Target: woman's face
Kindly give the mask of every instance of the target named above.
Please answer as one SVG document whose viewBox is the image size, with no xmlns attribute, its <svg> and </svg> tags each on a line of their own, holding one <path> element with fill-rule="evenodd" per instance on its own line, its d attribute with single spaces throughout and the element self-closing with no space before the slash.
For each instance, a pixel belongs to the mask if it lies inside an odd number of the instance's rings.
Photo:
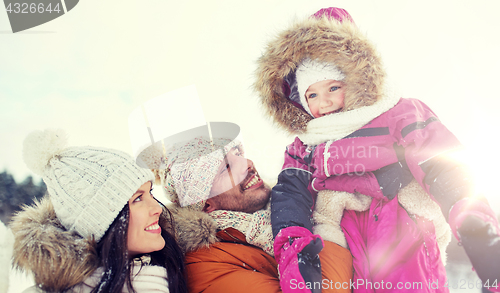
<svg viewBox="0 0 500 293">
<path fill-rule="evenodd" d="M 129 200 L 129 220 L 127 242 L 128 251 L 130 256 L 134 256 L 140 254 L 148 253 L 160 250 L 165 246 L 165 242 L 161 234 L 161 229 L 159 225 L 159 218 L 162 211 L 162 208 L 151 193 L 152 182 L 145 182 Z"/>
</svg>

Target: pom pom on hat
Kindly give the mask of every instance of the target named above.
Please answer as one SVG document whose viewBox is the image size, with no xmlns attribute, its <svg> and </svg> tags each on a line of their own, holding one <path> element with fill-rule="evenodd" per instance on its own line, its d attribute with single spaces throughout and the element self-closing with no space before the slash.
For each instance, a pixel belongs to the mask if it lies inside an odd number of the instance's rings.
<svg viewBox="0 0 500 293">
<path fill-rule="evenodd" d="M 28 168 L 38 175 L 42 176 L 46 167 L 51 159 L 56 156 L 66 147 L 67 141 L 67 136 L 63 129 L 48 129 L 44 131 L 34 131 L 29 134 L 24 141 L 23 146 L 23 158 Z"/>
<path fill-rule="evenodd" d="M 300 98 L 300 102 L 303 108 L 312 116 L 313 116 L 309 108 L 305 94 L 308 88 L 312 85 L 318 82 L 325 80 L 335 80 L 339 81 L 343 80 L 345 76 L 335 65 L 306 58 L 298 66 L 296 72 L 296 79 L 298 91 Z"/>
<path fill-rule="evenodd" d="M 139 154 L 136 160 L 137 164 L 142 167 L 149 169 L 153 172 L 155 179 L 154 184 L 159 185 L 164 185 L 164 180 L 166 176 L 166 161 L 163 146 L 160 141 L 148 147 Z"/>
</svg>

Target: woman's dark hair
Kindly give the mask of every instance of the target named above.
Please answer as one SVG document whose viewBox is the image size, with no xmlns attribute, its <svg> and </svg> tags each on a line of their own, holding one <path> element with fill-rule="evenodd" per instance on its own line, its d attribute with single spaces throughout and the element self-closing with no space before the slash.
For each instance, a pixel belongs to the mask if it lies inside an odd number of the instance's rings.
<svg viewBox="0 0 500 293">
<path fill-rule="evenodd" d="M 130 292 L 136 293 L 132 285 L 131 274 L 132 260 L 129 258 L 127 246 L 127 237 L 129 218 L 129 207 L 127 203 L 121 211 L 103 237 L 97 245 L 97 250 L 104 273 L 99 284 L 92 291 L 92 293 L 98 293 L 102 292 L 117 293 L 121 292 L 126 283 Z M 151 259 L 151 265 L 156 265 L 164 267 L 167 271 L 169 291 L 173 293 L 183 293 L 187 292 L 187 286 L 185 274 L 184 256 L 173 235 L 174 228 L 171 212 L 162 204 L 163 210 L 159 223 L 161 227 L 171 227 L 172 233 L 162 228 L 161 234 L 165 241 L 165 245 L 163 249 L 150 253 Z"/>
</svg>

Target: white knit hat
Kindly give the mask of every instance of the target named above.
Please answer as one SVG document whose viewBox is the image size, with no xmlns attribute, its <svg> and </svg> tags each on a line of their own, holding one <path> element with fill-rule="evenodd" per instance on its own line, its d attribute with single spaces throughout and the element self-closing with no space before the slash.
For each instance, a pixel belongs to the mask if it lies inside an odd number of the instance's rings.
<svg viewBox="0 0 500 293">
<path fill-rule="evenodd" d="M 299 94 L 300 98 L 300 102 L 303 108 L 312 116 L 313 116 L 309 108 L 305 94 L 307 90 L 311 85 L 320 81 L 327 80 L 333 80 L 342 81 L 345 77 L 344 75 L 335 65 L 306 58 L 298 66 L 296 72 L 296 80 Z"/>
<path fill-rule="evenodd" d="M 42 177 L 45 183 L 56 214 L 61 223 L 67 230 L 76 232 L 86 238 L 93 236 L 97 242 L 101 239 L 118 214 L 141 185 L 154 179 L 152 172 L 137 165 L 132 157 L 123 152 L 115 150 L 88 146 L 82 147 L 66 147 L 66 134 L 61 130 L 34 131 L 25 138 L 23 149 L 24 161 L 31 170 Z"/>
<path fill-rule="evenodd" d="M 224 161 L 225 156 L 232 148 L 238 147 L 243 153 L 241 143 L 237 140 L 233 140 L 221 138 L 215 138 L 197 137 L 186 142 L 177 144 L 167 151 L 167 167 L 169 170 L 166 175 L 165 187 L 167 191 L 170 201 L 177 203 L 182 207 L 190 206 L 195 209 L 202 210 L 206 201 L 210 196 L 210 192 L 215 178 L 220 166 Z"/>
</svg>

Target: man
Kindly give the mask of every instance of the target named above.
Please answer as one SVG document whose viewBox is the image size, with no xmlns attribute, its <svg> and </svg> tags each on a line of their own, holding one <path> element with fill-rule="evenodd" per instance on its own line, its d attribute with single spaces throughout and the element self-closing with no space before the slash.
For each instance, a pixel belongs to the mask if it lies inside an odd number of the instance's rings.
<svg viewBox="0 0 500 293">
<path fill-rule="evenodd" d="M 173 204 L 184 208 L 174 209 L 175 229 L 180 246 L 186 253 L 186 263 L 189 292 L 257 292 L 261 293 L 274 292 L 317 292 L 322 291 L 351 292 L 352 258 L 348 250 L 332 242 L 324 241 L 324 248 L 319 254 L 323 278 L 321 283 L 290 282 L 290 288 L 280 288 L 277 264 L 273 256 L 272 237 L 269 205 L 271 190 L 260 177 L 252 161 L 243 157 L 242 150 L 237 142 L 211 142 L 206 139 L 198 138 L 179 147 L 167 154 L 169 170 L 161 178 Z M 219 145 L 220 160 L 213 160 L 214 156 L 205 151 L 214 145 Z"/>
</svg>

